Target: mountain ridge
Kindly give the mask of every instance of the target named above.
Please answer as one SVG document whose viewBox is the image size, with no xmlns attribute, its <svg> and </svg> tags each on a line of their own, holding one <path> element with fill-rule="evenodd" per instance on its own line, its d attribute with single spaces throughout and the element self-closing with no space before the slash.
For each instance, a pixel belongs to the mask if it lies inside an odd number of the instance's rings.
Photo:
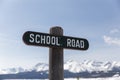
<svg viewBox="0 0 120 80">
<path fill-rule="evenodd" d="M 90 72 L 97 71 L 95 72 L 99 71 L 103 71 L 106 72 L 112 70 L 114 68 L 120 68 L 120 62 L 113 61 L 113 62 L 108 61 L 104 62 L 98 61 L 89 60 L 85 60 L 84 62 L 79 63 L 73 60 L 69 60 L 65 62 L 64 65 L 64 70 L 67 70 L 74 73 L 85 72 L 86 71 Z M 34 68 L 27 69 L 21 68 L 23 67 L 12 68 L 4 69 L 0 69 L 0 74 L 15 74 L 21 72 L 33 71 L 33 70 L 37 72 L 41 71 L 45 71 L 49 69 L 49 65 L 44 63 L 38 63 L 34 66 L 32 67 Z"/>
<path fill-rule="evenodd" d="M 120 73 L 120 62 L 114 62 L 116 61 L 110 62 L 111 61 L 102 62 L 100 61 L 86 60 L 83 62 L 79 63 L 73 60 L 69 60 L 65 62 L 64 65 L 64 77 L 68 78 L 79 77 L 77 76 L 82 77 L 88 78 L 89 76 L 90 78 L 93 77 L 111 77 L 115 75 L 118 75 L 119 77 Z M 0 77 L 7 78 L 5 77 L 11 78 L 43 78 L 41 79 L 46 78 L 48 78 L 49 70 L 49 65 L 44 63 L 39 63 L 37 64 L 30 69 L 25 69 L 20 67 L 16 68 L 13 68 L 0 70 Z M 31 76 L 32 74 L 32 77 Z"/>
</svg>

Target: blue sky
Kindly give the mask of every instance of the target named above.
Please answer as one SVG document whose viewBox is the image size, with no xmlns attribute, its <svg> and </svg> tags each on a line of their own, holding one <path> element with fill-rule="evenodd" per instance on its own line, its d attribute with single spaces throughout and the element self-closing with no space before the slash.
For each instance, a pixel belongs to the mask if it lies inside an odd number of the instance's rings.
<svg viewBox="0 0 120 80">
<path fill-rule="evenodd" d="M 40 32 L 49 33 L 49 29 L 53 26 L 61 26 L 64 30 L 64 35 L 69 36 L 84 38 L 88 39 L 90 46 L 88 50 L 87 51 L 69 50 L 64 49 L 64 59 L 65 61 L 70 59 L 82 62 L 85 60 L 89 60 L 108 61 L 120 61 L 120 57 L 119 59 L 120 53 L 120 21 L 120 1 L 118 0 L 58 0 L 7 0 L 0 0 L 0 68 L 16 67 L 20 66 L 25 68 L 29 68 L 33 66 L 38 62 L 47 63 L 49 62 L 49 48 L 41 47 L 29 46 L 24 44 L 22 40 L 23 33 L 27 31 L 35 31 Z"/>
</svg>

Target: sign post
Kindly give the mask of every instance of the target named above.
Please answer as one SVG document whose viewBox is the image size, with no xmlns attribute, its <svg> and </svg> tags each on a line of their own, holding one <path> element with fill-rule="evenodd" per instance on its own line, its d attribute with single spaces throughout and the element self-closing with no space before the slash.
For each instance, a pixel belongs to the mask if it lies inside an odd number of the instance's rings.
<svg viewBox="0 0 120 80">
<path fill-rule="evenodd" d="M 79 38 L 66 36 L 63 36 L 63 29 L 61 27 L 55 26 L 57 27 L 52 27 L 50 30 L 50 34 L 38 32 L 28 31 L 24 33 L 23 38 L 24 43 L 28 45 L 38 46 L 49 47 L 49 79 L 52 80 L 64 80 L 64 75 L 63 64 L 64 60 L 63 56 L 64 58 L 63 50 L 64 48 L 68 49 L 83 50 L 87 50 L 89 48 L 89 44 L 87 40 L 83 38 Z"/>
<path fill-rule="evenodd" d="M 49 79 L 52 80 L 64 80 L 64 76 L 63 73 L 64 75 L 63 66 L 63 61 L 64 63 L 63 58 L 63 48 L 53 47 L 51 48 L 49 48 Z M 55 35 L 63 36 L 63 29 L 60 27 L 52 27 L 50 30 L 50 34 Z"/>
</svg>

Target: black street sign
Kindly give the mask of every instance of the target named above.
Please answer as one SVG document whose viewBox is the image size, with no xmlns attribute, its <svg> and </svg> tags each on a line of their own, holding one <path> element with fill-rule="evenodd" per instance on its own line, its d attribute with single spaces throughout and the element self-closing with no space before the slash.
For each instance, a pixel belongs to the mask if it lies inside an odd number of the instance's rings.
<svg viewBox="0 0 120 80">
<path fill-rule="evenodd" d="M 69 49 L 74 49 L 83 50 L 87 50 L 89 46 L 89 44 L 87 40 L 82 38 L 71 37 L 67 36 L 61 36 L 53 35 L 45 33 L 38 32 L 28 31 L 24 33 L 23 37 L 23 41 L 28 45 L 40 46 L 51 47 L 57 47 Z"/>
</svg>

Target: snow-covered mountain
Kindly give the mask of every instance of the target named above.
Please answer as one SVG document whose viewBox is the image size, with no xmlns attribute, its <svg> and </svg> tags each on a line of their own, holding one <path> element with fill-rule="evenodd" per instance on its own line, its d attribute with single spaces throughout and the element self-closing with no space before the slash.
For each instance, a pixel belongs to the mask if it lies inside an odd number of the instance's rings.
<svg viewBox="0 0 120 80">
<path fill-rule="evenodd" d="M 90 72 L 95 72 L 93 71 L 98 72 L 102 71 L 105 72 L 110 71 L 115 68 L 119 68 L 120 70 L 120 62 L 108 62 L 110 61 L 103 62 L 88 60 L 83 61 L 85 62 L 79 63 L 77 62 L 72 60 L 68 60 L 70 61 L 65 62 L 64 67 L 65 70 L 70 70 L 68 71 L 76 73 L 83 72 L 87 72 L 85 71 Z"/>
<path fill-rule="evenodd" d="M 73 60 L 69 60 L 65 62 L 64 65 L 64 70 L 68 71 L 72 73 L 77 73 L 86 72 L 90 73 L 94 72 L 98 73 L 96 72 L 102 72 L 106 73 L 113 70 L 117 72 L 117 70 L 119 74 L 120 72 L 120 62 L 108 62 L 110 61 L 102 62 L 89 60 L 85 60 L 84 62 L 79 63 Z M 26 69 L 19 67 L 20 68 L 16 68 L 2 69 L 0 70 L 0 74 L 14 74 L 24 72 L 33 72 L 31 71 L 40 72 L 47 71 L 48 73 L 49 65 L 44 63 L 43 63 L 39 63 L 34 66 L 32 67 L 34 68 L 28 69 L 26 71 Z"/>
<path fill-rule="evenodd" d="M 64 66 L 64 70 L 67 70 L 74 73 L 78 73 L 85 70 L 83 66 L 82 68 L 82 65 L 77 62 L 73 60 L 68 60 L 70 61 L 65 62 Z"/>
<path fill-rule="evenodd" d="M 36 64 L 33 68 L 33 70 L 35 70 L 37 72 L 41 71 L 45 71 L 49 69 L 49 65 L 44 63 L 40 63 Z"/>
<path fill-rule="evenodd" d="M 20 67 L 16 68 L 12 68 L 4 69 L 0 69 L 0 74 L 14 74 L 22 72 L 25 72 L 26 70 Z"/>
</svg>

